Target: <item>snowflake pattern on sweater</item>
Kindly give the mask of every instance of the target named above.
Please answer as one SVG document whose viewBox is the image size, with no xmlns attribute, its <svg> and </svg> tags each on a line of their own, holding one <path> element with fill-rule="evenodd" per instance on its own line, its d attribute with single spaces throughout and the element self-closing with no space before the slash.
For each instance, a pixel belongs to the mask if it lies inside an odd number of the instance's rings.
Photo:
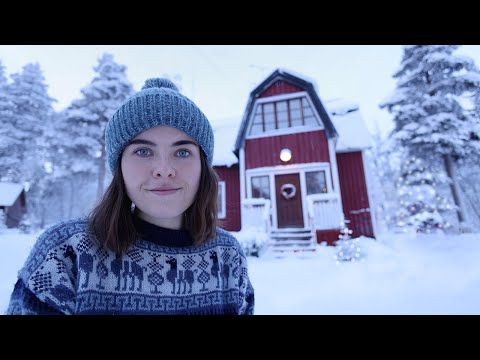
<svg viewBox="0 0 480 360">
<path fill-rule="evenodd" d="M 37 314 L 41 313 L 88 314 L 253 314 L 254 304 L 254 291 L 248 276 L 247 261 L 237 240 L 229 233 L 217 227 L 216 238 L 197 246 L 166 246 L 143 239 L 138 239 L 122 257 L 101 248 L 88 230 L 87 220 L 73 220 L 58 224 L 45 231 L 36 242 L 24 266 L 19 273 L 19 278 L 11 297 L 7 314 Z"/>
</svg>

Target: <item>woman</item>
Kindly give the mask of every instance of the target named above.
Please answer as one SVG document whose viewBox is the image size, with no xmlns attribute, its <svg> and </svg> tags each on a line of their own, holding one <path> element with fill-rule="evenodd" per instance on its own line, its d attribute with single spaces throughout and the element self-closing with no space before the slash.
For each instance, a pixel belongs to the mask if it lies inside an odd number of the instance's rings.
<svg viewBox="0 0 480 360">
<path fill-rule="evenodd" d="M 62 222 L 48 229 L 40 236 L 19 275 L 7 310 L 7 314 L 254 314 L 254 291 L 248 276 L 247 261 L 237 240 L 227 232 L 217 227 L 217 177 L 212 167 L 214 141 L 212 128 L 205 116 L 193 102 L 181 94 L 171 81 L 157 78 L 147 80 L 142 90 L 125 101 L 106 125 L 105 138 L 107 160 L 114 177 L 103 198 L 87 219 Z"/>
</svg>

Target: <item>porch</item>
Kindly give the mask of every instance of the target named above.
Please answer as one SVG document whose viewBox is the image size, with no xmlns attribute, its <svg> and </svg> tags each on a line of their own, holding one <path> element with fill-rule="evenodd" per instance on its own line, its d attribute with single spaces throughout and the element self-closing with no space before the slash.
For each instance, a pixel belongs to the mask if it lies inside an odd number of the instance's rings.
<svg viewBox="0 0 480 360">
<path fill-rule="evenodd" d="M 273 226 L 272 221 L 272 215 L 273 211 L 270 200 L 262 198 L 254 198 L 244 199 L 242 203 L 242 229 L 247 227 L 258 231 L 267 233 L 269 238 L 267 246 L 276 251 L 286 251 L 313 250 L 317 244 L 326 240 L 321 237 L 322 232 L 328 232 L 339 230 L 344 219 L 341 202 L 338 194 L 314 194 L 305 196 L 307 220 L 303 222 L 307 226 L 299 227 L 283 227 Z"/>
</svg>

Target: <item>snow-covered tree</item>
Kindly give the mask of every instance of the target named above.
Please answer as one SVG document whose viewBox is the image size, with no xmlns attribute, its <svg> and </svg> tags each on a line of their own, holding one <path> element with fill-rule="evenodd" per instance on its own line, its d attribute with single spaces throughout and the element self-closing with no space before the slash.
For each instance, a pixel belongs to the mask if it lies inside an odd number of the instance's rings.
<svg viewBox="0 0 480 360">
<path fill-rule="evenodd" d="M 335 258 L 337 263 L 342 262 L 349 261 L 354 262 L 364 260 L 365 257 L 361 250 L 359 242 L 359 238 L 352 238 L 351 236 L 352 232 L 345 223 L 341 223 L 342 229 L 338 237 L 339 239 L 335 242 L 336 250 Z"/>
<path fill-rule="evenodd" d="M 49 173 L 46 167 L 47 155 L 49 151 L 49 144 L 45 135 L 53 125 L 52 121 L 55 113 L 51 104 L 56 100 L 48 96 L 47 87 L 43 73 L 38 63 L 25 65 L 20 73 L 12 74 L 13 81 L 8 87 L 8 91 L 14 106 L 14 112 L 12 119 L 13 131 L 9 134 L 8 149 L 8 154 L 15 163 L 11 163 L 8 175 L 8 180 L 24 184 L 27 191 L 27 205 L 29 216 L 40 221 L 39 225 L 42 226 L 46 211 L 45 206 L 45 193 L 49 179 Z"/>
<path fill-rule="evenodd" d="M 56 191 L 52 196 L 62 210 L 57 215 L 52 217 L 51 221 L 63 220 L 86 215 L 96 200 L 96 191 L 92 193 L 91 188 L 96 188 L 98 184 L 98 167 L 99 145 L 98 135 L 99 127 L 97 121 L 98 117 L 82 107 L 82 100 L 75 100 L 68 108 L 58 114 L 55 121 L 55 131 L 49 134 L 50 152 L 49 162 L 51 174 L 54 179 Z"/>
<path fill-rule="evenodd" d="M 0 61 L 0 181 L 6 181 L 20 178 L 19 169 L 18 167 L 19 163 L 17 159 L 18 154 L 15 151 L 14 144 L 16 143 L 12 137 L 12 135 L 15 131 L 14 118 L 13 119 L 14 109 L 14 104 L 11 96 L 9 93 L 9 88 L 7 78 L 5 74 L 5 68 Z"/>
<path fill-rule="evenodd" d="M 453 54 L 459 46 L 449 45 L 416 45 L 405 46 L 400 68 L 393 76 L 397 81 L 397 89 L 393 96 L 383 102 L 380 106 L 388 109 L 394 116 L 395 128 L 391 136 L 401 145 L 406 148 L 410 156 L 421 158 L 432 163 L 441 164 L 449 178 L 452 196 L 456 206 L 458 220 L 461 227 L 465 221 L 459 190 L 454 171 L 454 162 L 459 159 L 480 154 L 480 141 L 473 131 L 475 119 L 462 107 L 460 99 L 476 90 L 480 84 L 480 75 L 473 61 L 467 57 Z"/>
<path fill-rule="evenodd" d="M 420 158 L 410 158 L 403 163 L 401 169 L 401 175 L 396 183 L 399 203 L 396 219 L 398 228 L 410 228 L 420 233 L 430 233 L 436 231 L 441 231 L 451 225 L 442 217 L 442 213 L 451 209 L 451 206 L 448 201 L 437 193 L 437 189 L 435 177 Z"/>
<path fill-rule="evenodd" d="M 464 195 L 464 207 L 470 221 L 471 227 L 477 231 L 480 231 L 480 157 L 471 157 L 459 160 L 457 175 L 460 182 L 458 182 L 460 189 Z"/>
<path fill-rule="evenodd" d="M 44 76 L 39 64 L 34 64 L 30 63 L 25 65 L 20 73 L 12 74 L 13 83 L 8 86 L 8 91 L 14 106 L 14 113 L 12 117 L 12 123 L 14 130 L 10 133 L 9 148 L 10 155 L 14 157 L 16 162 L 11 168 L 18 169 L 16 174 L 10 180 L 18 182 L 35 182 L 35 178 L 39 176 L 38 172 L 38 168 L 43 168 L 43 160 L 47 146 L 44 141 L 43 136 L 45 129 L 52 125 L 51 121 L 54 111 L 52 105 L 55 100 L 48 95 Z"/>
<path fill-rule="evenodd" d="M 395 226 L 395 215 L 398 201 L 395 189 L 395 179 L 397 178 L 401 160 L 399 152 L 392 143 L 391 139 L 382 139 L 378 130 L 376 133 L 372 134 L 373 146 L 367 150 L 366 155 L 368 160 L 365 166 L 370 167 L 372 192 L 372 205 L 374 210 L 377 232 L 382 232 L 387 231 Z"/>
<path fill-rule="evenodd" d="M 73 102 L 71 106 L 66 110 L 64 126 L 68 127 L 75 133 L 72 143 L 66 145 L 67 152 L 79 155 L 79 159 L 70 170 L 77 171 L 86 171 L 90 158 L 95 157 L 97 162 L 98 174 L 97 199 L 103 195 L 106 171 L 106 162 L 104 146 L 104 133 L 106 124 L 116 110 L 127 97 L 133 93 L 133 86 L 127 78 L 125 65 L 121 65 L 115 62 L 112 54 L 104 53 L 93 70 L 97 73 L 89 85 L 81 90 L 83 97 Z"/>
</svg>

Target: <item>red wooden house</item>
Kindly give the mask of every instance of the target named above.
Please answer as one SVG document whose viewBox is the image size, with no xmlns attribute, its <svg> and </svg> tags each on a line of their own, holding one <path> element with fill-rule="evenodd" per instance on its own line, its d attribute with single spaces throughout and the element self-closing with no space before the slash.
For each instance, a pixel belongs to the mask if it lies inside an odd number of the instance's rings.
<svg viewBox="0 0 480 360">
<path fill-rule="evenodd" d="M 364 152 L 370 143 L 369 134 L 359 113 L 358 106 L 337 101 L 325 103 L 320 99 L 313 82 L 285 70 L 276 70 L 251 92 L 234 144 L 224 128 L 215 127 L 216 150 L 214 156 L 214 166 L 220 178 L 219 199 L 219 216 L 227 230 L 238 231 L 247 227 L 259 227 L 269 232 L 272 244 L 309 246 L 324 241 L 330 244 L 337 240 L 342 222 L 348 220 L 348 226 L 353 232 L 352 236 L 375 236 L 369 194 Z M 228 154 L 230 148 L 233 154 Z"/>
</svg>

